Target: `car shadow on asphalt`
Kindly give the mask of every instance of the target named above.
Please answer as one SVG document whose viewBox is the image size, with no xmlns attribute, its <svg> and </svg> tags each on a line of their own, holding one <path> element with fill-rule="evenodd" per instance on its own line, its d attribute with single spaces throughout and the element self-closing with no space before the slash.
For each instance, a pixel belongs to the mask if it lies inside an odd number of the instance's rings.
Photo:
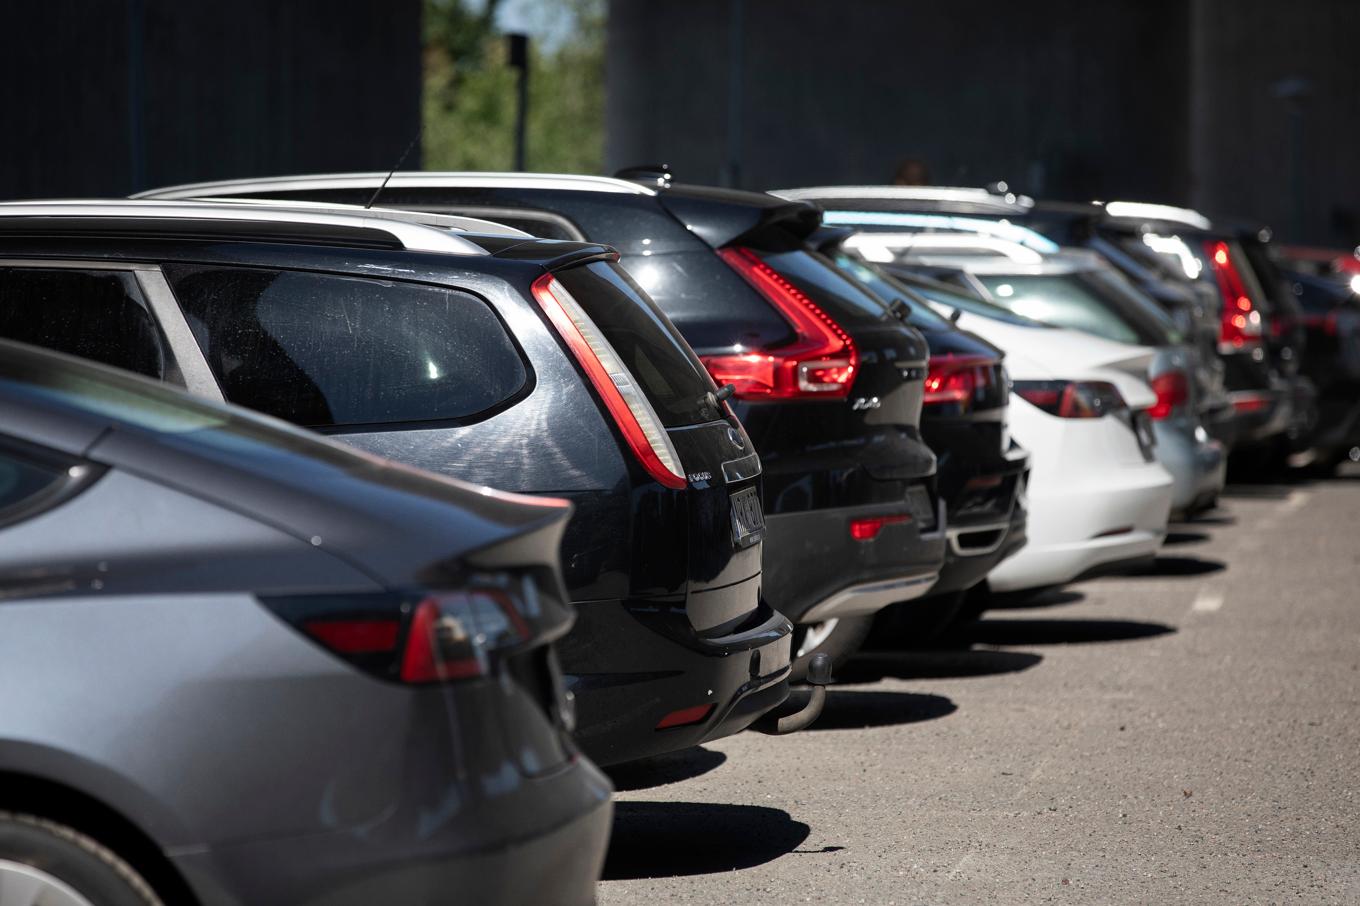
<svg viewBox="0 0 1360 906">
<path fill-rule="evenodd" d="M 679 751 L 606 768 L 605 772 L 619 792 L 652 788 L 687 780 L 706 774 L 720 766 L 728 759 L 725 753 L 697 746 Z"/>
<path fill-rule="evenodd" d="M 1210 536 L 1204 532 L 1184 531 L 1170 531 L 1166 536 L 1163 543 L 1166 546 L 1172 546 L 1203 543 L 1210 540 Z"/>
<path fill-rule="evenodd" d="M 947 697 L 922 693 L 870 691 L 833 688 L 828 691 L 826 705 L 821 715 L 807 731 L 820 731 L 892 726 L 923 722 L 944 717 L 957 711 L 957 705 Z M 806 690 L 795 690 L 791 697 L 797 696 L 800 701 L 808 694 Z"/>
<path fill-rule="evenodd" d="M 888 679 L 933 679 L 977 677 L 1019 672 L 1030 669 L 1043 660 L 1042 656 L 1035 653 L 950 647 L 924 650 L 877 650 L 862 652 L 843 666 L 838 678 L 843 683 L 865 683 Z"/>
<path fill-rule="evenodd" d="M 967 636 L 971 642 L 992 645 L 1053 645 L 1137 640 L 1151 638 L 1177 632 L 1175 627 L 1160 623 L 1115 619 L 981 619 L 968 629 Z"/>
<path fill-rule="evenodd" d="M 1121 580 L 1145 578 L 1161 578 L 1198 577 L 1220 572 L 1226 570 L 1226 564 L 1221 561 L 1194 557 L 1164 556 L 1157 556 L 1151 563 L 1133 568 L 1114 577 Z"/>
<path fill-rule="evenodd" d="M 616 801 L 611 841 L 601 880 L 626 880 L 714 874 L 756 867 L 793 851 L 809 837 L 810 828 L 781 809 L 750 805 L 686 802 Z"/>
</svg>

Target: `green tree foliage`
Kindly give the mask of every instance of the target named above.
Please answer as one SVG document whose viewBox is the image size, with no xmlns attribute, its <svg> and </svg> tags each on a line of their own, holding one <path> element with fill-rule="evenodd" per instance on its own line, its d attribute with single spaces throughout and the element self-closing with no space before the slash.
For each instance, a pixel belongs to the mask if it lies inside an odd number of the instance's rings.
<svg viewBox="0 0 1360 906">
<path fill-rule="evenodd" d="M 513 168 L 516 71 L 508 66 L 504 36 L 495 24 L 502 0 L 487 0 L 478 6 L 466 0 L 425 0 L 423 44 L 424 87 L 422 156 L 426 169 L 507 170 Z M 568 25 L 549 48 L 531 35 L 527 164 L 529 170 L 598 173 L 603 160 L 605 0 L 537 0 L 542 13 Z"/>
</svg>

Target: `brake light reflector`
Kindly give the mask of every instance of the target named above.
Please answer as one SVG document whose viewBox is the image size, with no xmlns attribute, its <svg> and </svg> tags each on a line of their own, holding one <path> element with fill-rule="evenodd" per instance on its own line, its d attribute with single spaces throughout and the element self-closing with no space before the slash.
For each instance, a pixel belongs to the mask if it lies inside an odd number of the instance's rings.
<svg viewBox="0 0 1360 906">
<path fill-rule="evenodd" d="M 1115 385 L 1107 382 L 1025 381 L 1014 381 L 1013 387 L 1014 392 L 1029 403 L 1052 415 L 1063 418 L 1096 418 L 1126 409 L 1127 405 Z"/>
<path fill-rule="evenodd" d="M 647 472 L 662 485 L 676 489 L 686 488 L 686 477 L 679 458 L 660 420 L 628 370 L 604 336 L 564 286 L 550 273 L 536 280 L 532 287 L 534 297 L 587 375 L 632 451 Z"/>
<path fill-rule="evenodd" d="M 340 654 L 369 654 L 393 651 L 396 647 L 401 626 L 399 620 L 330 618 L 308 620 L 303 623 L 304 631 L 330 649 Z"/>
<path fill-rule="evenodd" d="M 702 360 L 718 385 L 734 384 L 736 398 L 752 400 L 803 398 L 843 398 L 847 396 L 858 368 L 858 353 L 852 338 L 824 311 L 805 294 L 766 263 L 752 249 L 727 246 L 716 253 L 773 306 L 795 331 L 795 340 L 775 349 L 747 353 L 704 356 Z"/>
<path fill-rule="evenodd" d="M 1157 398 L 1156 403 L 1148 409 L 1149 416 L 1154 420 L 1161 420 L 1170 416 L 1176 408 L 1188 402 L 1189 396 L 1188 380 L 1184 372 L 1179 370 L 1172 370 L 1158 375 L 1148 381 Z"/>
<path fill-rule="evenodd" d="M 700 723 L 706 719 L 715 707 L 714 703 L 707 703 L 673 711 L 664 716 L 654 728 L 658 730 Z"/>
<path fill-rule="evenodd" d="M 886 525 L 906 523 L 912 520 L 911 514 L 895 514 L 882 516 L 857 519 L 850 521 L 850 536 L 857 541 L 869 541 L 877 537 Z"/>
<path fill-rule="evenodd" d="M 956 404 L 966 413 L 979 392 L 993 386 L 996 360 L 984 355 L 967 355 L 957 356 L 949 354 L 930 358 L 927 377 L 924 382 L 923 405 Z"/>
<path fill-rule="evenodd" d="M 1221 241 L 1205 240 L 1204 247 L 1210 259 L 1223 303 L 1221 317 L 1220 345 L 1233 349 L 1259 345 L 1262 341 L 1263 326 L 1260 312 L 1255 309 L 1246 288 L 1245 282 L 1234 261 L 1228 243 Z"/>
</svg>

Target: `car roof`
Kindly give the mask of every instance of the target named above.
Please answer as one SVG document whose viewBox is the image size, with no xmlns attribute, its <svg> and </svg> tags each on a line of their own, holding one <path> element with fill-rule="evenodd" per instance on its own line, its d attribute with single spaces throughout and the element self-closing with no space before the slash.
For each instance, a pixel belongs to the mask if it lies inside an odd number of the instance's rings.
<svg viewBox="0 0 1360 906">
<path fill-rule="evenodd" d="M 389 174 L 380 172 L 312 174 L 194 183 L 152 189 L 136 194 L 132 198 L 181 199 L 260 192 L 282 192 L 307 190 L 378 188 L 386 178 L 388 188 L 476 187 L 531 188 L 641 195 L 657 195 L 655 189 L 634 181 L 599 176 L 545 173 L 442 171 L 402 171 Z"/>
<path fill-rule="evenodd" d="M 1103 204 L 1106 219 L 1128 221 L 1150 221 L 1176 225 L 1202 231 L 1210 231 L 1213 227 L 1212 222 L 1205 216 L 1196 210 L 1160 204 L 1122 201 L 1111 201 Z"/>
<path fill-rule="evenodd" d="M 401 212 L 371 212 L 356 207 L 343 212 L 304 206 L 187 201 L 108 199 L 76 199 L 0 202 L 0 229 L 33 228 L 38 232 L 88 231 L 93 226 L 102 232 L 139 232 L 153 226 L 159 233 L 237 237 L 249 237 L 260 232 L 283 233 L 303 241 L 383 245 L 407 250 L 469 256 L 487 255 L 489 251 L 457 232 L 410 220 Z"/>
<path fill-rule="evenodd" d="M 1099 269 L 1107 266 L 1100 255 L 1090 250 L 1066 247 L 1042 252 L 1026 244 L 994 236 L 958 232 L 936 233 L 873 233 L 856 233 L 846 239 L 843 245 L 870 260 L 894 260 L 892 250 L 909 251 L 910 262 L 930 266 L 954 268 L 980 274 L 1058 274 Z"/>
<path fill-rule="evenodd" d="M 359 205 L 315 200 L 297 200 L 231 196 L 216 198 L 197 198 L 192 201 L 212 204 L 251 205 L 263 207 L 306 210 L 313 209 L 321 213 L 351 214 L 420 224 L 441 229 L 485 235 L 498 235 L 525 238 L 534 238 L 530 233 L 495 221 L 468 216 L 428 212 L 408 209 L 370 208 Z"/>
<path fill-rule="evenodd" d="M 1034 205 L 1033 198 L 1009 192 L 996 193 L 984 188 L 936 186 L 853 185 L 849 186 L 820 186 L 771 190 L 773 194 L 783 198 L 813 202 L 824 208 L 845 204 L 863 208 L 866 204 L 881 210 L 920 211 L 935 211 L 968 214 L 1000 214 L 1022 215 Z"/>
</svg>

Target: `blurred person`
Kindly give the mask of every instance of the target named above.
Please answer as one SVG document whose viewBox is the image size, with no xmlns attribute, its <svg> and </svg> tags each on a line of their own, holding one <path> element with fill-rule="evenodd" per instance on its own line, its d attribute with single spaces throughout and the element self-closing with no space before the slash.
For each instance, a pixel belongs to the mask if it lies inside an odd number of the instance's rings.
<svg viewBox="0 0 1360 906">
<path fill-rule="evenodd" d="M 927 165 L 922 159 L 911 157 L 900 161 L 896 169 L 893 181 L 895 185 L 908 186 L 925 186 L 930 185 L 929 173 Z"/>
</svg>

